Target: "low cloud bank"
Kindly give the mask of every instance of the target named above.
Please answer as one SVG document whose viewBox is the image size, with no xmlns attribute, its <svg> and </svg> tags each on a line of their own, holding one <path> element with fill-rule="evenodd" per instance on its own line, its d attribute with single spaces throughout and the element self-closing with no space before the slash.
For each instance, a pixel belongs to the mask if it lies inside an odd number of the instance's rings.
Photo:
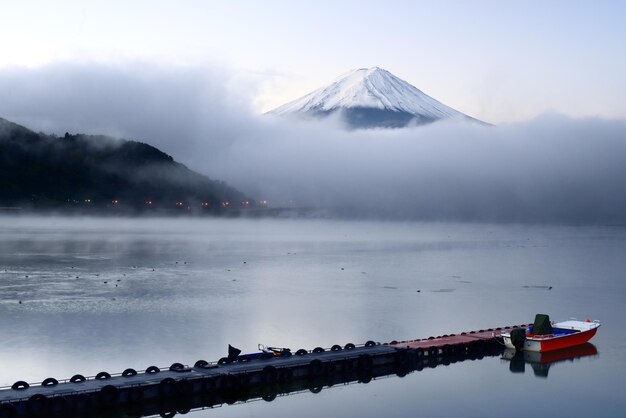
<svg viewBox="0 0 626 418">
<path fill-rule="evenodd" d="M 66 131 L 108 134 L 146 142 L 158 147 L 194 169 L 227 182 L 258 199 L 268 199 L 277 206 L 290 199 L 303 206 L 317 206 L 348 214 L 389 218 L 539 222 L 626 223 L 626 121 L 594 119 L 573 120 L 559 115 L 545 115 L 529 122 L 489 127 L 468 123 L 439 123 L 410 129 L 351 131 L 341 129 L 339 120 L 329 119 L 319 122 L 305 122 L 255 115 L 250 108 L 249 84 L 242 85 L 227 71 L 202 71 L 195 69 L 156 68 L 140 65 L 120 67 L 58 64 L 33 70 L 13 69 L 0 70 L 0 116 L 39 130 L 60 134 Z"/>
</svg>

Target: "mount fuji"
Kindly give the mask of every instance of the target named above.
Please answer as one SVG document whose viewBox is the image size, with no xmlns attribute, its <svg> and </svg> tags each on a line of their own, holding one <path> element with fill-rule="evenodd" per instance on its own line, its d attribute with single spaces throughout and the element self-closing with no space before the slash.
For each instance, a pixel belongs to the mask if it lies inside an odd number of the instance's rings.
<svg viewBox="0 0 626 418">
<path fill-rule="evenodd" d="M 400 128 L 412 124 L 421 125 L 444 119 L 454 119 L 467 120 L 484 123 L 443 104 L 402 79 L 379 67 L 355 69 L 341 76 L 328 85 L 268 112 L 269 115 L 298 116 L 308 118 L 320 118 L 339 113 L 341 119 L 351 128 Z"/>
</svg>

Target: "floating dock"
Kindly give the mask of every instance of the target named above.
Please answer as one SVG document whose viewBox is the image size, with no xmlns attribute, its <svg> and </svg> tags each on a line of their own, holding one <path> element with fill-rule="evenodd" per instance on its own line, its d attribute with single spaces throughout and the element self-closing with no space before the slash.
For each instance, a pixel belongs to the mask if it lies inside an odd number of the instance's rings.
<svg viewBox="0 0 626 418">
<path fill-rule="evenodd" d="M 279 394 L 306 389 L 316 392 L 329 385 L 355 381 L 366 382 L 374 378 L 391 374 L 403 374 L 424 368 L 500 353 L 503 348 L 500 334 L 525 325 L 493 328 L 407 341 L 394 341 L 383 344 L 370 341 L 363 345 L 347 344 L 343 346 L 335 345 L 328 349 L 299 350 L 293 354 L 226 363 L 199 360 L 192 367 L 177 363 L 162 369 L 153 366 L 141 371 L 129 369 L 114 375 L 104 372 L 92 377 L 76 375 L 66 380 L 46 379 L 37 385 L 21 381 L 0 389 L 0 418 L 35 417 L 81 417 L 134 415 L 139 416 L 155 415 L 170 416 L 190 410 L 257 398 L 271 400 Z"/>
</svg>

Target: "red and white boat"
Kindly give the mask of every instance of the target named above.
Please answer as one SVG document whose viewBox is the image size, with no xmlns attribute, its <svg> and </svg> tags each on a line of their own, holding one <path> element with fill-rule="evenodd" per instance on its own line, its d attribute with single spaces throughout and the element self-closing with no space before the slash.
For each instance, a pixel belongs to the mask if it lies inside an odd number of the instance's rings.
<svg viewBox="0 0 626 418">
<path fill-rule="evenodd" d="M 526 328 L 520 328 L 507 332 L 501 334 L 504 340 L 504 344 L 508 348 L 534 352 L 544 352 L 566 348 L 583 344 L 589 341 L 596 333 L 601 324 L 596 320 L 588 320 L 581 321 L 573 319 L 561 322 L 555 323 L 550 322 L 547 315 L 538 314 L 533 325 Z"/>
</svg>

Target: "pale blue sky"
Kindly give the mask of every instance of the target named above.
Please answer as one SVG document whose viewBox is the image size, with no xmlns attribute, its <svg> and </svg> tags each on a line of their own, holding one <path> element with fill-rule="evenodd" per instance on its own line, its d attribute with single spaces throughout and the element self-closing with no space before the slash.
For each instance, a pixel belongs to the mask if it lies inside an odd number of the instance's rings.
<svg viewBox="0 0 626 418">
<path fill-rule="evenodd" d="M 367 66 L 383 67 L 445 103 L 473 116 L 495 123 L 528 119 L 547 111 L 557 111 L 574 117 L 595 116 L 614 118 L 626 118 L 626 47 L 626 2 L 616 1 L 339 1 L 77 1 L 58 0 L 54 1 L 2 1 L 0 16 L 0 68 L 13 66 L 36 67 L 57 62 L 92 61 L 117 64 L 138 61 L 222 69 L 232 72 L 236 79 L 254 86 L 252 98 L 258 111 L 263 111 L 305 94 L 350 69 Z"/>
</svg>

